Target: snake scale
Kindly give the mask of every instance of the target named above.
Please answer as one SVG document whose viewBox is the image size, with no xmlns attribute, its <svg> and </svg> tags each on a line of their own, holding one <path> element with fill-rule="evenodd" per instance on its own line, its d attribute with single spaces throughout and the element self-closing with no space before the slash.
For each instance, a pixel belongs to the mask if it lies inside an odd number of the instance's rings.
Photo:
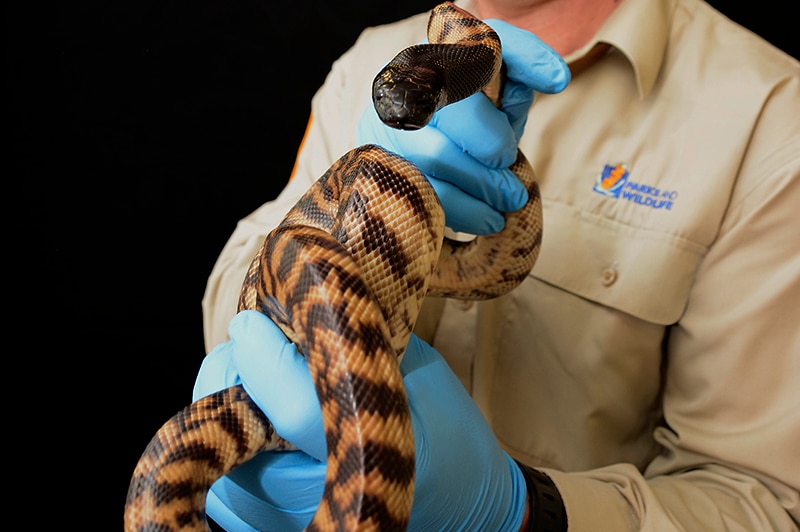
<svg viewBox="0 0 800 532">
<path fill-rule="evenodd" d="M 252 262 L 242 288 L 238 309 L 260 310 L 276 322 L 307 359 L 322 409 L 328 451 L 325 486 L 320 506 L 306 530 L 405 530 L 412 505 L 415 472 L 413 431 L 399 364 L 425 295 L 470 299 L 487 299 L 505 294 L 524 279 L 536 260 L 542 236 L 541 200 L 532 169 L 520 152 L 512 169 L 529 190 L 529 201 L 521 210 L 508 214 L 502 232 L 465 241 L 444 238 L 444 214 L 435 192 L 421 172 L 410 162 L 375 145 L 362 145 L 345 154 L 316 182 L 268 236 Z M 270 422 L 240 386 L 228 388 L 194 402 L 165 423 L 148 444 L 133 472 L 124 512 L 125 531 L 208 530 L 204 501 L 213 482 L 262 451 L 295 449 L 276 433 Z M 428 42 L 402 50 L 375 78 L 372 99 L 385 123 L 403 129 L 422 128 L 436 109 L 482 90 L 497 104 L 501 77 L 500 40 L 490 27 L 447 1 L 432 10 L 428 25 Z M 419 102 L 396 102 L 395 96 L 420 92 Z"/>
</svg>

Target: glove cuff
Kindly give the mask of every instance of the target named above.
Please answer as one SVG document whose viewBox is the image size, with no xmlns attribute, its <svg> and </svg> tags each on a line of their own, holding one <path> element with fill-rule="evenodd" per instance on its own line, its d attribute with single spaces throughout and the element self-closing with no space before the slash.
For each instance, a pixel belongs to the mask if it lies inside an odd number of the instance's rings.
<svg viewBox="0 0 800 532">
<path fill-rule="evenodd" d="M 567 528 L 567 518 L 564 504 L 559 492 L 550 477 L 540 471 L 515 460 L 523 475 L 528 491 L 530 504 L 529 515 L 529 532 L 555 531 L 566 532 Z"/>
</svg>

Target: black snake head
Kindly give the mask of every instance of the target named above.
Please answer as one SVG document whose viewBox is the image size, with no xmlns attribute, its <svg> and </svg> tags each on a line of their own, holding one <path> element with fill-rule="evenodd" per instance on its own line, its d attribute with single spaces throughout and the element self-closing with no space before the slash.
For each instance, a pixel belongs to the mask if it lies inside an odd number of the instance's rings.
<svg viewBox="0 0 800 532">
<path fill-rule="evenodd" d="M 399 60 L 399 56 L 378 73 L 373 82 L 372 98 L 374 106 L 381 120 L 387 125 L 396 129 L 413 130 L 424 127 L 431 119 L 435 111 L 445 104 L 444 90 L 447 75 L 433 63 L 424 65 L 417 63 L 409 63 Z"/>
</svg>

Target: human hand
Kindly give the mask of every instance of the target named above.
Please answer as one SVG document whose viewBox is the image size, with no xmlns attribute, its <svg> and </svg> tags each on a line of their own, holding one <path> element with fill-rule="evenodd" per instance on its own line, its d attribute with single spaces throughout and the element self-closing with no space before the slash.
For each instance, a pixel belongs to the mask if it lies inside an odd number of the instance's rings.
<svg viewBox="0 0 800 532">
<path fill-rule="evenodd" d="M 401 365 L 411 413 L 416 447 L 416 486 L 409 530 L 518 530 L 525 512 L 527 493 L 523 476 L 515 462 L 501 449 L 487 423 L 466 391 L 438 352 L 414 335 L 410 341 Z M 215 349 L 204 361 L 195 386 L 195 399 L 224 387 L 241 383 L 274 424 L 276 431 L 297 446 L 325 460 L 325 440 L 320 408 L 305 360 L 266 316 L 255 311 L 242 311 L 230 322 L 231 341 Z M 325 477 L 325 463 L 299 451 L 263 453 L 216 482 L 209 494 L 206 512 L 228 530 L 300 529 L 310 521 L 321 499 Z"/>
<path fill-rule="evenodd" d="M 518 142 L 522 134 L 535 92 L 556 93 L 564 89 L 570 80 L 570 72 L 562 58 L 533 34 L 500 20 L 491 19 L 486 21 L 500 36 L 503 46 L 503 61 L 507 68 L 500 108 L 479 93 L 440 109 L 425 128 L 413 131 L 398 130 L 384 125 L 371 104 L 363 115 L 358 125 L 357 138 L 359 144 L 377 144 L 410 160 L 426 175 L 436 191 L 444 208 L 447 226 L 454 230 L 479 235 L 496 233 L 504 227 L 503 213 L 518 210 L 527 202 L 527 190 L 508 168 L 516 159 Z"/>
</svg>

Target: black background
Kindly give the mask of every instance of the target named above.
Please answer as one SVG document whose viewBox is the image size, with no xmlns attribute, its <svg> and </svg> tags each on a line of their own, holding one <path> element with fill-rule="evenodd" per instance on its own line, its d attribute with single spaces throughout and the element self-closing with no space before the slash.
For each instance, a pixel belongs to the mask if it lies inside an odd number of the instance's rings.
<svg viewBox="0 0 800 532">
<path fill-rule="evenodd" d="M 274 7 L 260 0 L 81 3 L 55 9 L 32 3 L 7 5 L 7 114 L 10 119 L 10 170 L 6 175 L 5 210 L 10 311 L 8 387 L 29 390 L 11 409 L 16 445 L 25 451 L 25 468 L 17 479 L 42 511 L 27 515 L 45 528 L 56 523 L 118 531 L 130 474 L 143 448 L 161 424 L 190 400 L 193 381 L 204 353 L 200 304 L 208 274 L 237 221 L 279 192 L 290 172 L 308 117 L 310 100 L 334 60 L 352 44 L 362 27 L 394 20 L 432 7 L 437 1 L 383 3 L 359 1 L 301 1 Z M 758 3 L 759 16 L 726 2 L 712 2 L 734 19 L 798 58 L 798 49 L 788 9 L 776 0 Z M 59 511 L 51 510 L 53 498 L 60 501 Z"/>
</svg>

